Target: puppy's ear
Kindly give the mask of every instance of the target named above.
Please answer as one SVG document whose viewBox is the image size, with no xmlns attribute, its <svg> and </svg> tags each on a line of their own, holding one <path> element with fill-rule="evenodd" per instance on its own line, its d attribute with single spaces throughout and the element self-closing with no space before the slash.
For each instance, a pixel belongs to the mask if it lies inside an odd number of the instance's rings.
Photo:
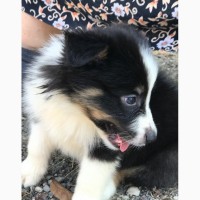
<svg viewBox="0 0 200 200">
<path fill-rule="evenodd" d="M 78 32 L 74 32 L 66 33 L 65 38 L 66 36 L 66 50 L 65 48 L 66 63 L 71 65 L 72 66 L 77 67 L 82 66 L 88 63 L 97 59 L 101 60 L 106 58 L 108 50 L 108 46 L 104 40 L 98 35 L 93 31 L 76 31 Z"/>
</svg>

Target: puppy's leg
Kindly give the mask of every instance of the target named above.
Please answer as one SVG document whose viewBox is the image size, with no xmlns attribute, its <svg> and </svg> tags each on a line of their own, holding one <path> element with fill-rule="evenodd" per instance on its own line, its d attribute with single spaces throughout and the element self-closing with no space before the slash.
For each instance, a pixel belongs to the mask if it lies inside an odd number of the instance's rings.
<svg viewBox="0 0 200 200">
<path fill-rule="evenodd" d="M 103 194 L 103 198 L 101 199 L 106 200 L 107 200 L 111 198 L 114 194 L 116 190 L 117 186 L 115 182 L 113 176 L 109 181 L 107 185 L 106 186 L 105 190 Z"/>
<path fill-rule="evenodd" d="M 22 184 L 26 187 L 37 184 L 45 173 L 47 169 L 48 165 L 48 160 L 53 149 L 53 147 L 47 136 L 42 128 L 41 129 L 40 123 L 31 123 L 30 126 L 31 135 L 30 136 L 28 146 L 28 155 L 26 159 L 22 162 L 22 173 L 21 171 L 22 179 Z"/>
<path fill-rule="evenodd" d="M 175 144 L 164 149 L 160 149 L 160 152 L 158 152 L 149 159 L 143 165 L 123 170 L 119 173 L 125 177 L 125 182 L 133 184 L 135 186 L 143 186 L 151 188 L 156 186 L 157 187 L 161 188 L 168 187 L 174 187 L 174 186 L 178 181 L 178 146 L 179 145 Z"/>
<path fill-rule="evenodd" d="M 114 193 L 116 189 L 114 182 L 112 181 L 118 163 L 115 161 L 110 162 L 106 161 L 102 161 L 97 159 L 86 157 L 85 157 L 82 162 L 76 185 L 75 192 L 72 199 L 75 200 L 106 200 L 110 198 Z"/>
</svg>

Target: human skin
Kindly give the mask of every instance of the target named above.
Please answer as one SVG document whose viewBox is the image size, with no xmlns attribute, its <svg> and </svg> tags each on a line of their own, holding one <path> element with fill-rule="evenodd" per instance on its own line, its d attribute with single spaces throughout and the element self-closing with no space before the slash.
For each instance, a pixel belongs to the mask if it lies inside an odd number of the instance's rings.
<svg viewBox="0 0 200 200">
<path fill-rule="evenodd" d="M 43 45 L 50 37 L 50 35 L 58 34 L 62 32 L 62 31 L 51 26 L 39 20 L 24 12 L 22 12 L 22 33 L 21 35 L 22 47 L 27 49 L 34 50 L 35 50 L 43 46 Z"/>
</svg>

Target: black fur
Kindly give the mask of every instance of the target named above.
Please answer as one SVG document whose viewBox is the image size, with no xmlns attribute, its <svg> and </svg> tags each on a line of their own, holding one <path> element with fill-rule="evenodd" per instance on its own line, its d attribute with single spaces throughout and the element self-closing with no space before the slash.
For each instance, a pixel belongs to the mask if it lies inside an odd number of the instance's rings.
<svg viewBox="0 0 200 200">
<path fill-rule="evenodd" d="M 98 88 L 102 88 L 106 91 L 114 93 L 114 95 L 116 91 L 118 96 L 128 92 L 133 89 L 136 85 L 141 84 L 147 88 L 146 72 L 144 69 L 142 59 L 138 47 L 139 43 L 144 46 L 147 44 L 139 36 L 139 35 L 129 27 L 117 26 L 116 27 L 108 28 L 104 30 L 100 29 L 88 31 L 89 32 L 79 31 L 65 34 L 66 40 L 65 51 L 63 56 L 63 60 L 60 61 L 60 65 L 54 66 L 43 66 L 41 69 L 42 73 L 42 77 L 50 79 L 49 84 L 44 86 L 48 91 L 53 90 L 60 89 L 68 95 L 70 91 L 74 91 L 77 89 L 82 89 L 89 88 L 92 86 Z M 105 59 L 98 59 L 98 54 L 105 49 L 107 49 L 107 54 Z M 123 73 L 124 78 L 120 79 Z M 129 57 L 132 59 L 127 59 Z"/>
<path fill-rule="evenodd" d="M 90 152 L 90 157 L 93 159 L 97 159 L 102 161 L 111 162 L 115 161 L 119 155 L 119 152 L 117 151 L 112 150 L 105 146 L 103 142 L 101 141 L 99 141 L 95 147 L 94 146 Z"/>
</svg>

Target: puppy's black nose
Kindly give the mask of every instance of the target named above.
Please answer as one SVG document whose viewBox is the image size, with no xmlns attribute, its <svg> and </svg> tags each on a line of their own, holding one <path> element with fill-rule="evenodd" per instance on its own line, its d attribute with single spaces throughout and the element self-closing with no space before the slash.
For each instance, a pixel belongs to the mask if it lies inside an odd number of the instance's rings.
<svg viewBox="0 0 200 200">
<path fill-rule="evenodd" d="M 156 132 L 151 129 L 149 129 L 146 133 L 146 142 L 147 144 L 152 142 L 156 140 L 157 136 Z"/>
</svg>

